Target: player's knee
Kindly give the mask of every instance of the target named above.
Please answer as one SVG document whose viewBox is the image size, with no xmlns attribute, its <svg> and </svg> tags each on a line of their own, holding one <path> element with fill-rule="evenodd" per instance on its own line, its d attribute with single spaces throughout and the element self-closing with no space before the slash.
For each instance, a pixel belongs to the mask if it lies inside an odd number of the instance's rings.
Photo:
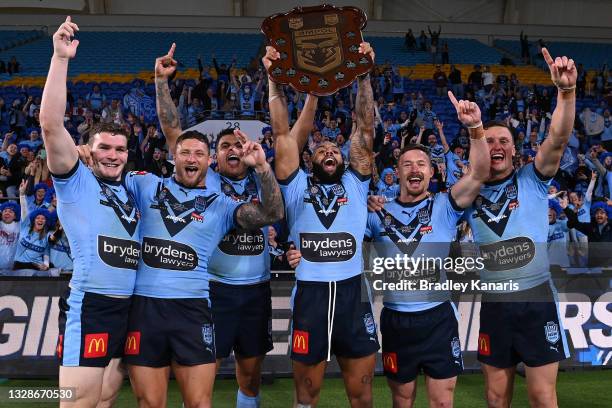
<svg viewBox="0 0 612 408">
<path fill-rule="evenodd" d="M 415 400 L 414 396 L 413 395 L 405 396 L 407 395 L 395 394 L 392 397 L 393 407 L 396 408 L 412 408 L 414 404 Z"/>
<path fill-rule="evenodd" d="M 528 390 L 528 397 L 530 404 L 531 408 L 542 408 L 555 407 L 557 406 L 556 399 L 556 392 L 554 387 L 536 387 Z"/>
<path fill-rule="evenodd" d="M 505 408 L 510 406 L 511 398 L 508 394 L 499 390 L 492 389 L 488 389 L 485 395 L 488 408 Z"/>
<path fill-rule="evenodd" d="M 453 406 L 453 400 L 452 396 L 434 397 L 436 396 L 429 398 L 429 406 L 435 408 L 449 408 Z"/>
<path fill-rule="evenodd" d="M 143 408 L 161 408 L 165 407 L 166 402 L 163 397 L 157 396 L 152 393 L 150 394 L 140 395 L 136 395 L 137 403 L 138 403 L 138 407 Z M 186 407 L 188 406 L 185 402 L 184 406 Z"/>
<path fill-rule="evenodd" d="M 255 371 L 247 372 L 242 371 L 240 374 L 238 384 L 241 391 L 246 395 L 250 397 L 254 397 L 258 395 L 260 386 L 260 373 Z"/>
</svg>

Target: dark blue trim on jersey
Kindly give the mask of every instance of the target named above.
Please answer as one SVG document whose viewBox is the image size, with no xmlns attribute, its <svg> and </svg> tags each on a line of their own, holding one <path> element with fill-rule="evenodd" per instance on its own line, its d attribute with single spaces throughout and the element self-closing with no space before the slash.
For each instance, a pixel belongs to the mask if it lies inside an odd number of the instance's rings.
<svg viewBox="0 0 612 408">
<path fill-rule="evenodd" d="M 73 175 L 75 174 L 78 168 L 80 163 L 80 159 L 77 159 L 77 161 L 69 172 L 64 174 L 55 174 L 51 172 L 48 173 L 50 173 L 52 177 L 59 179 L 68 179 Z"/>
<path fill-rule="evenodd" d="M 456 202 L 454 198 L 451 193 L 452 189 L 447 193 L 449 201 L 453 209 L 458 212 L 462 212 L 466 209 L 460 207 Z"/>
<path fill-rule="evenodd" d="M 502 184 L 510 179 L 515 175 L 516 171 L 514 168 L 513 171 L 507 176 L 500 180 L 495 181 L 485 182 L 484 185 L 489 186 L 494 186 Z"/>
<path fill-rule="evenodd" d="M 239 223 L 237 218 L 237 214 L 238 210 L 244 205 L 249 203 L 244 202 L 246 203 L 242 203 L 235 208 L 232 218 L 233 220 L 234 227 L 239 228 L 243 228 Z"/>
<path fill-rule="evenodd" d="M 430 197 L 429 195 L 424 198 L 420 200 L 413 202 L 403 202 L 399 200 L 399 196 L 395 199 L 396 203 L 403 207 L 413 207 L 418 205 L 429 198 Z"/>
<path fill-rule="evenodd" d="M 528 165 L 533 165 L 535 175 L 537 176 L 540 181 L 547 182 L 554 178 L 554 176 L 550 176 L 550 177 L 544 175 L 539 171 L 535 165 L 535 163 L 531 163 Z"/>
<path fill-rule="evenodd" d="M 350 166 L 349 166 L 347 170 L 347 171 L 351 171 L 359 180 L 363 182 L 368 180 L 371 179 L 372 175 L 371 174 L 367 175 L 363 175 L 361 174 Z"/>
<path fill-rule="evenodd" d="M 291 183 L 291 182 L 297 175 L 299 173 L 300 167 L 299 167 L 293 172 L 285 179 L 281 180 L 282 179 L 277 179 L 278 183 L 283 185 L 287 185 Z"/>
<path fill-rule="evenodd" d="M 201 187 L 200 186 L 192 187 L 187 186 L 181 183 L 173 176 L 172 178 L 176 184 L 183 188 L 191 190 L 195 190 L 199 189 L 201 190 L 205 190 L 207 189 L 206 185 L 205 185 Z M 205 182 L 206 178 L 204 178 L 204 180 Z M 162 177 L 161 179 L 163 179 Z"/>
</svg>

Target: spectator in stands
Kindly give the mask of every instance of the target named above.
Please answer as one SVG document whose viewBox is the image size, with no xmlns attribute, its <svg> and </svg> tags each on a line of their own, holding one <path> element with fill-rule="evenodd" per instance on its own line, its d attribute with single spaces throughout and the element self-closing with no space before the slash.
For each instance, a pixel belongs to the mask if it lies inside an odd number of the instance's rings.
<svg viewBox="0 0 612 408">
<path fill-rule="evenodd" d="M 442 60 L 442 64 L 449 64 L 449 51 L 448 42 L 444 42 L 442 48 L 441 52 Z"/>
<path fill-rule="evenodd" d="M 407 50 L 411 51 L 415 51 L 416 49 L 416 39 L 412 31 L 412 29 L 409 29 L 405 36 L 405 43 L 404 43 Z"/>
<path fill-rule="evenodd" d="M 482 81 L 485 92 L 490 92 L 491 88 L 492 88 L 495 81 L 494 79 L 494 75 L 490 71 L 489 66 L 484 66 L 484 71 L 482 74 Z"/>
<path fill-rule="evenodd" d="M 215 55 L 213 52 L 212 57 L 213 64 L 217 75 L 218 80 L 222 80 L 229 84 L 230 78 L 230 73 L 231 69 L 235 68 L 236 62 L 236 58 L 234 57 L 230 66 L 228 67 L 224 62 L 219 66 L 215 57 Z"/>
<path fill-rule="evenodd" d="M 383 196 L 387 202 L 391 202 L 398 196 L 399 192 L 399 186 L 396 179 L 394 171 L 392 168 L 385 168 L 381 174 L 380 179 L 376 185 L 375 195 Z"/>
<path fill-rule="evenodd" d="M 46 272 L 49 268 L 49 259 L 48 238 L 47 233 L 50 220 L 50 214 L 45 208 L 38 208 L 29 213 L 26 197 L 27 180 L 23 180 L 19 187 L 19 194 L 21 205 L 21 220 L 19 240 L 14 260 L 13 270 L 26 269 L 32 269 Z"/>
<path fill-rule="evenodd" d="M 461 75 L 461 71 L 454 66 L 456 65 L 451 65 L 450 68 L 449 80 L 451 84 L 452 91 L 455 96 L 459 98 L 463 98 L 464 93 Z"/>
<path fill-rule="evenodd" d="M 9 124 L 11 131 L 15 132 L 18 138 L 22 138 L 25 134 L 26 117 L 27 115 L 23 108 L 21 99 L 17 98 L 14 99 L 11 107 L 9 110 Z"/>
<path fill-rule="evenodd" d="M 421 122 L 423 127 L 427 130 L 434 129 L 434 121 L 437 120 L 437 114 L 432 109 L 432 101 L 425 101 L 423 110 L 419 112 L 417 116 L 419 121 Z"/>
<path fill-rule="evenodd" d="M 419 37 L 419 50 L 425 52 L 427 49 L 427 36 L 424 31 L 425 30 L 422 30 Z"/>
<path fill-rule="evenodd" d="M 433 75 L 433 79 L 436 87 L 436 92 L 438 96 L 445 96 L 448 91 L 447 85 L 448 87 L 448 80 L 446 75 L 441 69 L 441 65 L 436 65 L 436 70 Z"/>
<path fill-rule="evenodd" d="M 73 268 L 73 262 L 68 239 L 64 231 L 60 221 L 57 217 L 54 217 L 55 223 L 53 230 L 48 233 L 49 256 L 50 268 L 58 269 L 58 271 L 67 272 L 72 272 Z"/>
<path fill-rule="evenodd" d="M 469 75 L 468 80 L 468 85 L 469 87 L 474 93 L 478 91 L 483 85 L 482 86 L 483 80 L 483 78 L 481 70 L 481 66 L 479 64 L 475 64 L 477 65 L 474 65 L 474 71 Z"/>
<path fill-rule="evenodd" d="M 607 116 L 604 114 L 604 129 L 601 135 L 601 139 L 602 143 L 606 150 L 612 151 L 612 119 L 610 115 L 610 111 L 608 109 L 605 113 L 607 113 Z"/>
<path fill-rule="evenodd" d="M 20 72 L 20 65 L 15 56 L 13 56 L 10 60 L 7 67 L 7 71 L 9 75 L 16 74 Z"/>
<path fill-rule="evenodd" d="M 20 212 L 19 205 L 13 201 L 1 203 L 0 208 L 0 274 L 6 273 L 7 270 L 11 270 L 13 267 L 14 258 L 17 247 L 20 225 Z"/>
<path fill-rule="evenodd" d="M 187 110 L 187 123 L 188 127 L 192 127 L 201 122 L 205 119 L 205 115 L 204 108 L 201 103 L 200 99 L 196 97 L 192 98 L 192 88 L 188 87 L 188 104 L 189 106 Z"/>
<path fill-rule="evenodd" d="M 585 134 L 588 140 L 588 144 L 590 145 L 603 133 L 604 129 L 604 118 L 595 111 L 592 111 L 588 106 L 583 109 L 583 112 L 579 116 L 579 117 L 584 127 Z"/>
<path fill-rule="evenodd" d="M 530 47 L 528 39 L 528 36 L 523 34 L 522 30 L 520 34 L 521 54 L 521 58 L 525 64 L 529 64 L 530 62 Z"/>
<path fill-rule="evenodd" d="M 101 90 L 100 85 L 94 84 L 91 92 L 86 95 L 86 102 L 88 109 L 95 113 L 100 114 L 103 108 L 107 98 L 105 94 L 103 94 Z"/>
<path fill-rule="evenodd" d="M 21 155 L 16 144 L 12 142 L 9 143 L 9 137 L 5 136 L 5 140 L 3 144 L 2 159 L 0 163 L 0 189 L 7 197 L 17 197 L 17 189 L 26 165 L 25 160 Z"/>
<path fill-rule="evenodd" d="M 152 154 L 147 166 L 146 170 L 160 177 L 169 177 L 173 174 L 174 166 L 169 162 L 162 157 L 162 149 L 158 147 L 155 147 Z"/>
<path fill-rule="evenodd" d="M 432 32 L 428 24 L 428 31 L 431 38 L 430 45 L 430 50 L 432 57 L 432 64 L 436 64 L 436 61 L 437 55 L 439 51 L 439 38 L 441 31 L 441 26 L 439 26 L 438 31 L 434 31 Z"/>
<path fill-rule="evenodd" d="M 328 140 L 335 141 L 337 136 L 341 133 L 341 130 L 337 127 L 337 123 L 336 119 L 330 119 L 327 125 L 323 128 L 322 132 L 322 136 L 327 138 Z"/>
</svg>

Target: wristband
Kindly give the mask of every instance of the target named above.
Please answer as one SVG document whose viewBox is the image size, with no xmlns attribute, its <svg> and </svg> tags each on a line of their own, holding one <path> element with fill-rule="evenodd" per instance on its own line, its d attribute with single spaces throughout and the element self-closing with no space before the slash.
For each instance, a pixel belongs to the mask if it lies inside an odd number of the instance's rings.
<svg viewBox="0 0 612 408">
<path fill-rule="evenodd" d="M 480 127 L 484 125 L 483 124 L 482 121 L 479 121 L 476 125 L 468 126 L 466 127 L 469 129 L 475 129 Z"/>
<path fill-rule="evenodd" d="M 269 83 L 269 89 L 268 102 L 270 102 L 279 97 L 284 96 L 284 92 L 282 86 L 282 85 L 277 84 L 270 79 L 268 79 Z"/>
<path fill-rule="evenodd" d="M 565 88 L 558 86 L 557 87 L 558 91 L 563 93 L 567 93 L 575 90 L 576 89 L 576 85 L 573 85 L 573 86 Z"/>
</svg>

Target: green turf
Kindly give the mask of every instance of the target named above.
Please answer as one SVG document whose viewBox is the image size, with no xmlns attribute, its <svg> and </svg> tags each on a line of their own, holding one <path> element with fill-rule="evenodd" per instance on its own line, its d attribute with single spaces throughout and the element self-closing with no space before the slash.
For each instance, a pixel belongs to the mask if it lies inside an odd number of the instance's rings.
<svg viewBox="0 0 612 408">
<path fill-rule="evenodd" d="M 557 387 L 559 407 L 594 408 L 612 408 L 612 370 L 560 373 Z M 455 407 L 484 407 L 483 394 L 483 377 L 479 374 L 466 374 L 459 377 L 455 395 Z M 293 386 L 292 379 L 278 379 L 271 385 L 263 385 L 262 390 L 262 408 L 290 407 L 293 400 Z M 319 407 L 348 407 L 341 379 L 334 378 L 325 380 Z M 236 387 L 234 380 L 218 380 L 215 385 L 213 407 L 235 407 Z M 384 377 L 376 377 L 373 385 L 375 407 L 390 407 L 390 394 Z M 33 387 L 40 386 L 50 387 L 57 383 L 50 380 L 10 380 L 0 385 L 1 395 L 6 395 L 6 387 L 17 388 L 21 386 Z M 513 408 L 528 407 L 525 380 L 517 375 L 513 403 Z M 137 406 L 130 388 L 126 383 L 115 405 L 118 408 Z M 169 389 L 168 407 L 180 407 L 181 400 L 176 381 L 171 381 Z M 31 408 L 36 407 L 44 408 L 57 406 L 57 404 L 32 402 L 22 402 L 11 405 L 2 400 L 1 407 Z M 424 382 L 420 380 L 415 407 L 427 407 Z"/>
</svg>

